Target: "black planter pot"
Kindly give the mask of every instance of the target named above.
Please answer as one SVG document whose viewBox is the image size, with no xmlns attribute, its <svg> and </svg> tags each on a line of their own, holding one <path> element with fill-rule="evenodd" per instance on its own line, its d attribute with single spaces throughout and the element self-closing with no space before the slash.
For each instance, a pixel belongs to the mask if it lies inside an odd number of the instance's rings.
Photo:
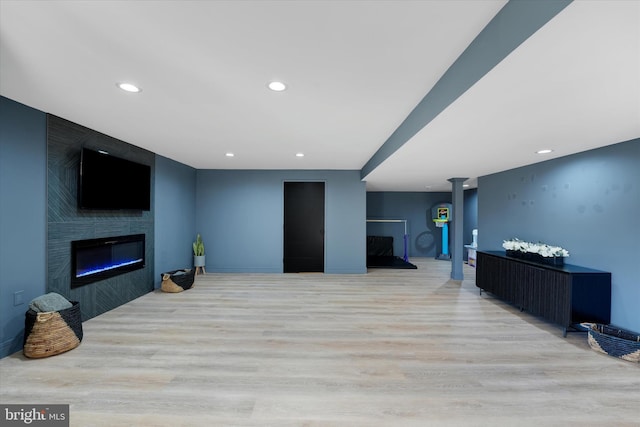
<svg viewBox="0 0 640 427">
<path fill-rule="evenodd" d="M 543 263 L 549 265 L 559 266 L 564 265 L 564 257 L 543 257 Z"/>
<path fill-rule="evenodd" d="M 523 253 L 519 251 L 511 250 L 506 250 L 506 256 L 508 257 L 521 259 Z"/>
<path fill-rule="evenodd" d="M 564 265 L 564 257 L 544 257 L 541 255 L 536 253 L 524 252 L 513 250 L 506 250 L 506 256 L 511 258 L 522 259 L 529 261 L 536 262 L 541 264 L 559 266 Z"/>
</svg>

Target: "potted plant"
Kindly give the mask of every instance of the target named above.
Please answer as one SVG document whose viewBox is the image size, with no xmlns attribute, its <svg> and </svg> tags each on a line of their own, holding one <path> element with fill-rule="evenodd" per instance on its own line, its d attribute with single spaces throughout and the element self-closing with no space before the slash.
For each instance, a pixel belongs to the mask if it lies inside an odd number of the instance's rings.
<svg viewBox="0 0 640 427">
<path fill-rule="evenodd" d="M 194 264 L 196 268 L 196 273 L 198 268 L 202 269 L 204 272 L 205 260 L 205 249 L 203 241 L 200 234 L 197 234 L 196 241 L 193 242 Z"/>
</svg>

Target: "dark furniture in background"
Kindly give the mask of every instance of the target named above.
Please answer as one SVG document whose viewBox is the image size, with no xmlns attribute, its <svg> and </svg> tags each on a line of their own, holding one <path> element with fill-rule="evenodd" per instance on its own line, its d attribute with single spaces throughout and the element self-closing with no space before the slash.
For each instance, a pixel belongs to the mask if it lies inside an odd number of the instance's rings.
<svg viewBox="0 0 640 427">
<path fill-rule="evenodd" d="M 393 244 L 393 237 L 389 236 L 367 236 L 367 267 L 372 268 L 410 269 L 417 269 L 417 266 L 407 261 L 400 257 L 394 255 Z"/>
<path fill-rule="evenodd" d="M 477 251 L 476 286 L 480 288 L 480 293 L 484 290 L 531 313 L 563 327 L 563 337 L 570 326 L 585 322 L 609 324 L 611 304 L 611 273 L 568 264 L 557 266 L 546 265 L 530 261 L 507 257 L 502 251 Z"/>
</svg>

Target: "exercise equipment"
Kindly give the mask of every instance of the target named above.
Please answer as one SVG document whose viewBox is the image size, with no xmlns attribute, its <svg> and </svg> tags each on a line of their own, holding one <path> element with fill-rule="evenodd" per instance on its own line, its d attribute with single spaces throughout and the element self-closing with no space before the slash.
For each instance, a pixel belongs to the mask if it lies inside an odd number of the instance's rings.
<svg viewBox="0 0 640 427">
<path fill-rule="evenodd" d="M 408 245 L 407 222 L 407 220 L 399 219 L 369 219 L 365 222 L 372 223 L 404 223 L 404 233 L 403 237 L 404 243 L 404 249 L 403 260 L 408 263 L 408 253 L 407 249 Z"/>
<path fill-rule="evenodd" d="M 394 255 L 393 244 L 393 237 L 389 236 L 373 236 L 369 235 L 367 238 L 367 268 L 378 268 L 401 269 L 417 269 L 417 266 L 409 262 L 405 261 L 400 257 Z"/>
<path fill-rule="evenodd" d="M 437 227 L 442 229 L 442 253 L 437 256 L 436 259 L 441 260 L 450 260 L 451 256 L 449 252 L 449 234 L 448 225 L 451 217 L 452 205 L 448 203 L 440 203 L 432 208 L 432 219 L 436 226 Z"/>
</svg>

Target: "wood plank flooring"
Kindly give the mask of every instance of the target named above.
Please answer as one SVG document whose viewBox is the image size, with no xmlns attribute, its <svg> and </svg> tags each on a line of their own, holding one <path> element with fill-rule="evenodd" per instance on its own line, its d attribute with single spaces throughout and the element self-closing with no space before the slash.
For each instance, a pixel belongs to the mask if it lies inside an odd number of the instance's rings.
<svg viewBox="0 0 640 427">
<path fill-rule="evenodd" d="M 46 359 L 28 360 L 18 353 L 0 360 L 0 403 L 70 403 L 71 426 L 530 426 L 640 426 L 640 365 L 593 352 L 588 346 L 585 333 L 571 333 L 563 339 L 561 329 L 485 294 L 480 295 L 474 283 L 474 270 L 465 265 L 463 282 L 451 281 L 449 262 L 420 258 L 411 260 L 418 270 L 371 270 L 365 275 L 284 274 L 209 274 L 197 276 L 194 289 L 178 294 L 153 292 L 84 323 L 84 340 L 79 347 L 67 353 Z"/>
</svg>

